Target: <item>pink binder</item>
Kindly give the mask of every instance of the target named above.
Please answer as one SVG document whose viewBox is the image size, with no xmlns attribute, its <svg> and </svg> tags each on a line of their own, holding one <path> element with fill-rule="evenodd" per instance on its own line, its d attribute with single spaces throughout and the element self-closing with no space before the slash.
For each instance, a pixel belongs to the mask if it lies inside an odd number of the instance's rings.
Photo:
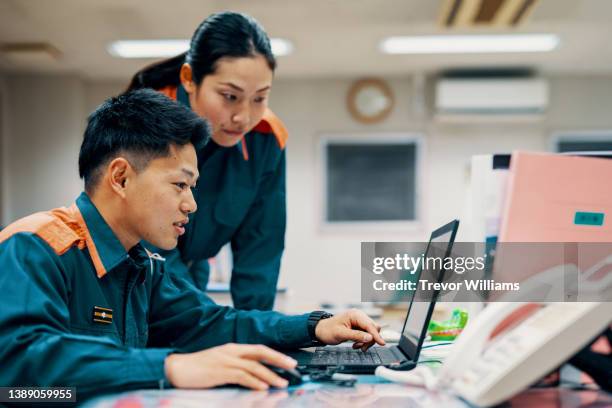
<svg viewBox="0 0 612 408">
<path fill-rule="evenodd" d="M 568 156 L 540 153 L 515 152 L 512 156 L 505 203 L 499 241 L 504 242 L 612 242 L 612 159 Z"/>
<path fill-rule="evenodd" d="M 570 156 L 542 153 L 515 152 L 512 156 L 500 231 L 498 242 L 499 256 L 496 260 L 496 276 L 502 280 L 511 281 L 520 281 L 554 266 L 572 263 L 584 271 L 612 254 L 612 159 Z M 541 243 L 511 246 L 503 243 Z"/>
</svg>

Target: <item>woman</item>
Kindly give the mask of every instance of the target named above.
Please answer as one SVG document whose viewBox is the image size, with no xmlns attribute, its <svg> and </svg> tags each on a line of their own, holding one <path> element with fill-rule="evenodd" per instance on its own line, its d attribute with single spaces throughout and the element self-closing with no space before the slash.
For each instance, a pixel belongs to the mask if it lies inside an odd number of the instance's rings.
<svg viewBox="0 0 612 408">
<path fill-rule="evenodd" d="M 231 243 L 233 258 L 233 268 L 231 280 L 231 293 L 235 308 L 269 310 L 273 305 L 284 243 L 286 220 L 285 177 L 285 147 L 287 132 L 282 123 L 267 107 L 276 62 L 271 50 L 269 39 L 260 25 L 252 17 L 232 12 L 223 12 L 212 15 L 202 22 L 193 35 L 189 51 L 182 55 L 146 68 L 135 75 L 129 88 L 152 87 L 190 107 L 210 123 L 212 139 L 198 154 L 200 178 L 193 193 L 199 209 L 191 217 L 174 253 L 166 253 L 166 270 L 182 274 L 191 279 L 203 291 L 206 287 L 209 275 L 208 258 L 215 256 L 225 243 Z"/>
</svg>

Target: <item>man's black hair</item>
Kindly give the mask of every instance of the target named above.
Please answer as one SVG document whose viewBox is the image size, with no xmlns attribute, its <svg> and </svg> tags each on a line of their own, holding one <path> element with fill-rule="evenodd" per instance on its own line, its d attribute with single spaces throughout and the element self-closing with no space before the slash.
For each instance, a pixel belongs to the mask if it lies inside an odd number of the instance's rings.
<svg viewBox="0 0 612 408">
<path fill-rule="evenodd" d="M 148 89 L 140 89 L 110 98 L 103 103 L 89 116 L 79 156 L 79 176 L 84 179 L 86 191 L 91 192 L 98 182 L 104 166 L 119 155 L 124 155 L 137 171 L 143 170 L 152 159 L 168 156 L 172 145 L 183 146 L 191 142 L 197 150 L 208 141 L 210 133 L 206 122 L 188 108 L 158 92 Z"/>
</svg>

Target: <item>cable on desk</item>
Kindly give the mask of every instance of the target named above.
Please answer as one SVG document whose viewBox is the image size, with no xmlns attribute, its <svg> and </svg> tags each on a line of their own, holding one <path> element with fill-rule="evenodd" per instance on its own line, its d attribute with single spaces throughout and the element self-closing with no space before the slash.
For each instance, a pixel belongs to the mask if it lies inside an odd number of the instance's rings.
<svg viewBox="0 0 612 408">
<path fill-rule="evenodd" d="M 448 345 L 452 345 L 454 343 L 452 342 L 445 342 L 441 343 L 433 344 L 423 346 L 422 349 L 434 348 L 435 347 Z"/>
</svg>

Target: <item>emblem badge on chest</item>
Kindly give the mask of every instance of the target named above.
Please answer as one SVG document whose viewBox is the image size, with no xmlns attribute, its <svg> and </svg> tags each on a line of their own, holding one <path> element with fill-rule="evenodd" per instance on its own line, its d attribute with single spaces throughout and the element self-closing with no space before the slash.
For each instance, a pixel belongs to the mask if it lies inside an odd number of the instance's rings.
<svg viewBox="0 0 612 408">
<path fill-rule="evenodd" d="M 113 320 L 113 310 L 111 309 L 101 307 L 97 306 L 94 306 L 93 311 L 93 321 L 97 323 L 106 324 L 111 324 Z"/>
</svg>

